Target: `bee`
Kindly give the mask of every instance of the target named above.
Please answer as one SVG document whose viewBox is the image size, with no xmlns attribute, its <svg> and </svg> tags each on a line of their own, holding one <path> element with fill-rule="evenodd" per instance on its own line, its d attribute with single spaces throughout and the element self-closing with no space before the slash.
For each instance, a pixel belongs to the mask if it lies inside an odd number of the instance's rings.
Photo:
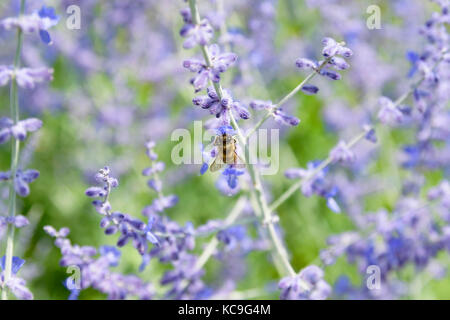
<svg viewBox="0 0 450 320">
<path fill-rule="evenodd" d="M 226 165 L 232 165 L 236 168 L 245 168 L 245 163 L 236 152 L 236 145 L 237 143 L 236 138 L 226 133 L 222 133 L 224 134 L 217 135 L 213 143 L 214 146 L 218 147 L 218 152 L 216 157 L 210 167 L 210 171 L 213 172 L 218 171 Z"/>
</svg>

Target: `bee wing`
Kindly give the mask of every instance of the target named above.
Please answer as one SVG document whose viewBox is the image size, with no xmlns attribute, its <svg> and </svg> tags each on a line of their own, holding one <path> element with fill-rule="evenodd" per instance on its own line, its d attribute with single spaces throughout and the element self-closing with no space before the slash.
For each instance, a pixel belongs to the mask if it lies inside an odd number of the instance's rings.
<svg viewBox="0 0 450 320">
<path fill-rule="evenodd" d="M 220 155 L 218 156 L 217 156 L 213 162 L 210 167 L 210 171 L 213 172 L 215 172 L 219 170 L 225 166 L 223 160 Z"/>
<path fill-rule="evenodd" d="M 242 158 L 236 153 L 235 152 L 234 159 L 234 167 L 241 169 L 245 168 L 246 166 L 246 165 Z"/>
<path fill-rule="evenodd" d="M 223 144 L 222 139 L 220 136 L 216 136 L 212 142 L 213 146 L 221 146 Z"/>
</svg>

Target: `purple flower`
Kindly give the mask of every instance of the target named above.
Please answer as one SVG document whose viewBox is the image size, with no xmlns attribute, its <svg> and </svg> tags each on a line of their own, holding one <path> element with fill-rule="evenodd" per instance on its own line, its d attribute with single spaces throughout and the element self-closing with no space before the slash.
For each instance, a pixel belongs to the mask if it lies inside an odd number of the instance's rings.
<svg viewBox="0 0 450 320">
<path fill-rule="evenodd" d="M 270 110 L 275 108 L 275 105 L 273 105 L 272 101 L 254 100 L 252 101 L 251 101 L 249 105 L 252 109 L 257 110 Z"/>
<path fill-rule="evenodd" d="M 104 189 L 106 188 L 94 187 L 90 187 L 85 191 L 85 195 L 89 197 L 95 197 L 93 198 L 99 197 L 103 197 L 107 194 L 107 190 Z"/>
<path fill-rule="evenodd" d="M 337 57 L 332 57 L 329 63 L 331 65 L 335 67 L 336 69 L 341 70 L 345 70 L 349 68 L 350 66 L 343 58 Z"/>
<path fill-rule="evenodd" d="M 411 64 L 411 67 L 408 73 L 408 78 L 410 78 L 416 73 L 417 69 L 417 62 L 419 61 L 420 57 L 416 52 L 412 51 L 408 51 L 406 55 L 407 58 Z"/>
<path fill-rule="evenodd" d="M 283 108 L 276 108 L 276 107 L 271 101 L 255 100 L 249 104 L 252 109 L 259 110 L 264 110 L 273 111 L 272 114 L 274 118 L 275 121 L 283 125 L 295 126 L 299 124 L 301 120 L 293 116 L 287 114 L 281 109 Z M 309 90 L 313 90 L 312 88 L 308 88 Z"/>
<path fill-rule="evenodd" d="M 307 197 L 311 196 L 317 189 L 316 186 L 321 185 L 323 180 L 325 176 L 325 170 L 322 170 L 316 173 L 315 174 L 316 168 L 321 162 L 308 162 L 306 169 L 300 168 L 292 168 L 285 171 L 285 176 L 289 179 L 305 179 L 302 185 L 301 190 L 303 194 Z"/>
<path fill-rule="evenodd" d="M 119 273 L 112 272 L 110 268 L 118 265 L 121 253 L 117 248 L 109 246 L 101 246 L 98 251 L 100 255 L 96 258 L 97 252 L 95 248 L 88 246 L 84 246 L 72 245 L 69 239 L 63 238 L 57 238 L 54 243 L 61 251 L 62 257 L 60 261 L 60 266 L 65 266 L 74 265 L 80 268 L 81 276 L 78 282 L 70 281 L 66 280 L 64 284 L 70 291 L 70 299 L 76 299 L 81 290 L 91 287 L 103 293 L 107 294 L 109 299 L 125 299 L 129 297 L 136 297 L 139 299 L 150 299 L 153 294 L 153 289 L 149 284 L 144 282 L 134 275 L 123 275 Z M 56 230 L 50 227 L 46 229 Z"/>
<path fill-rule="evenodd" d="M 322 42 L 324 46 L 322 53 L 324 57 L 332 57 L 336 55 L 340 55 L 347 58 L 352 56 L 353 54 L 352 50 L 344 46 L 340 43 L 337 43 L 334 39 L 327 37 L 328 38 L 324 38 Z"/>
<path fill-rule="evenodd" d="M 309 59 L 305 58 L 298 58 L 296 61 L 296 66 L 301 69 L 309 69 L 314 70 L 318 68 L 317 63 Z"/>
<path fill-rule="evenodd" d="M 379 102 L 380 106 L 381 104 L 381 108 L 378 114 L 378 119 L 383 123 L 389 125 L 393 125 L 401 123 L 403 119 L 403 114 L 395 105 L 392 101 L 392 100 L 386 97 L 380 97 Z"/>
<path fill-rule="evenodd" d="M 230 227 L 226 229 L 222 230 L 217 233 L 217 238 L 220 242 L 224 243 L 227 249 L 227 250 L 231 250 L 237 246 L 240 243 L 247 237 L 247 231 L 245 227 L 241 225 L 237 225 L 237 226 Z"/>
<path fill-rule="evenodd" d="M 12 136 L 18 140 L 22 141 L 26 138 L 27 132 L 33 132 L 39 130 L 42 126 L 42 121 L 36 118 L 30 118 L 20 121 L 16 124 L 9 118 L 4 117 L 0 119 L 0 144 L 7 142 L 10 138 Z"/>
<path fill-rule="evenodd" d="M 25 197 L 29 194 L 30 190 L 28 184 L 32 182 L 39 177 L 39 171 L 31 169 L 26 170 L 22 171 L 20 169 L 16 171 L 16 175 L 14 179 L 14 187 L 17 194 L 23 197 Z M 2 172 L 0 175 L 0 179 L 3 180 L 8 180 L 12 177 L 9 171 L 7 172 Z"/>
<path fill-rule="evenodd" d="M 30 223 L 29 222 L 27 218 L 21 215 L 17 215 L 13 217 L 6 217 L 0 216 L 0 238 L 8 224 L 12 224 L 13 226 L 17 228 L 21 228 L 26 226 Z"/>
<path fill-rule="evenodd" d="M 340 213 L 341 211 L 341 210 L 338 204 L 334 198 L 336 195 L 338 190 L 337 187 L 332 187 L 325 195 L 327 207 L 330 209 L 335 213 Z"/>
<path fill-rule="evenodd" d="M 149 179 L 147 183 L 148 186 L 152 189 L 157 192 L 161 192 L 162 188 L 162 182 L 160 180 L 154 179 Z"/>
<path fill-rule="evenodd" d="M 108 260 L 109 264 L 109 266 L 117 266 L 119 262 L 121 254 L 121 252 L 116 248 L 112 246 L 105 246 L 107 245 L 99 247 L 99 251 L 100 255 L 104 257 Z"/>
<path fill-rule="evenodd" d="M 153 213 L 160 213 L 176 205 L 178 201 L 178 197 L 175 195 L 168 195 L 170 196 L 166 196 L 159 198 L 157 198 L 153 200 L 152 204 L 144 208 L 142 212 L 143 215 L 148 216 Z"/>
<path fill-rule="evenodd" d="M 239 176 L 244 174 L 244 172 L 242 171 L 237 170 L 231 165 L 232 166 L 228 166 L 222 173 L 226 178 L 228 186 L 232 189 L 235 189 L 237 185 L 238 177 Z"/>
<path fill-rule="evenodd" d="M 327 298 L 331 292 L 331 288 L 323 279 L 323 270 L 314 265 L 312 265 L 305 268 L 298 274 L 294 276 L 289 276 L 281 279 L 278 286 L 281 290 L 280 299 L 286 300 L 284 299 L 292 300 L 301 299 L 322 300 Z"/>
<path fill-rule="evenodd" d="M 6 262 L 6 258 L 4 255 L 0 261 L 0 267 L 2 271 L 0 274 L 0 287 L 7 287 L 11 292 L 13 294 L 19 299 L 26 300 L 33 300 L 33 295 L 30 290 L 26 286 L 26 281 L 16 276 L 19 271 L 26 261 L 17 257 L 12 257 L 11 276 L 6 283 L 4 277 L 5 268 Z"/>
<path fill-rule="evenodd" d="M 232 126 L 228 125 L 224 126 L 220 126 L 220 127 L 216 129 L 216 134 L 219 135 L 230 135 L 232 136 L 236 134 L 236 133 Z"/>
<path fill-rule="evenodd" d="M 336 213 L 340 213 L 341 211 L 340 207 L 339 206 L 335 199 L 332 197 L 327 197 L 327 207 L 331 209 L 332 211 Z"/>
<path fill-rule="evenodd" d="M 142 175 L 146 176 L 150 176 L 155 174 L 156 173 L 164 171 L 165 167 L 165 166 L 164 162 L 154 162 L 151 167 L 146 168 L 142 171 Z"/>
<path fill-rule="evenodd" d="M 39 33 L 41 40 L 45 43 L 49 45 L 53 43 L 52 42 L 50 35 L 47 30 L 57 24 L 59 20 L 59 18 L 56 14 L 54 9 L 55 8 L 42 6 L 42 7 L 38 12 L 38 13 L 40 20 L 40 28 Z"/>
<path fill-rule="evenodd" d="M 329 69 L 323 68 L 324 69 L 320 70 L 320 75 L 327 77 L 332 80 L 339 80 L 341 79 L 341 75 L 340 74 Z"/>
<path fill-rule="evenodd" d="M 312 95 L 317 93 L 319 90 L 320 89 L 316 86 L 308 84 L 304 85 L 301 89 L 305 94 L 312 94 Z"/>
<path fill-rule="evenodd" d="M 280 124 L 292 126 L 296 126 L 300 123 L 300 119 L 297 118 L 293 116 L 286 114 L 280 107 L 273 112 L 273 116 L 276 122 L 280 123 Z"/>
<path fill-rule="evenodd" d="M 204 19 L 197 25 L 193 23 L 190 11 L 187 7 L 181 11 L 185 24 L 180 31 L 180 35 L 186 39 L 183 43 L 183 47 L 186 49 L 190 49 L 197 45 L 201 45 L 202 46 L 207 45 L 213 36 L 213 30 L 212 28 L 206 19 Z"/>
<path fill-rule="evenodd" d="M 40 83 L 46 81 L 51 81 L 53 78 L 53 69 L 49 69 L 44 67 L 42 68 L 22 68 L 15 71 L 15 79 L 18 85 L 24 88 L 29 89 L 33 89 L 37 83 Z"/>
<path fill-rule="evenodd" d="M 155 220 L 153 216 L 150 216 L 146 228 L 144 229 L 145 235 L 148 241 L 153 244 L 159 244 L 158 238 L 151 232 L 153 226 L 154 220 Z"/>
<path fill-rule="evenodd" d="M 0 22 L 0 27 L 9 30 L 13 28 L 20 28 L 23 32 L 28 33 L 32 33 L 38 31 L 41 39 L 43 42 L 49 45 L 52 43 L 50 36 L 47 30 L 54 26 L 58 23 L 59 19 L 55 12 L 54 8 L 42 6 L 40 10 L 30 15 L 22 15 L 18 17 L 12 17 L 4 19 Z"/>
<path fill-rule="evenodd" d="M 0 65 L 0 86 L 3 86 L 7 85 L 12 78 L 14 74 L 14 69 L 11 67 Z"/>
<path fill-rule="evenodd" d="M 376 133 L 375 129 L 372 126 L 366 125 L 365 124 L 364 129 L 366 132 L 365 139 L 373 143 L 376 143 L 377 141 Z"/>
<path fill-rule="evenodd" d="M 146 150 L 146 153 L 148 157 L 151 161 L 153 161 L 157 160 L 158 156 L 155 152 L 154 149 L 156 145 L 156 143 L 155 142 L 150 140 L 150 141 L 147 142 L 145 146 Z"/>
<path fill-rule="evenodd" d="M 203 175 L 207 171 L 209 167 L 208 163 L 204 162 L 201 167 L 200 170 L 200 175 Z"/>
<path fill-rule="evenodd" d="M 250 116 L 250 114 L 246 107 L 241 104 L 241 103 L 233 101 L 233 100 L 228 90 L 224 89 L 222 98 L 219 98 L 213 87 L 209 87 L 207 90 L 207 95 L 195 97 L 193 100 L 193 104 L 207 110 L 218 118 L 221 118 L 223 125 L 229 125 L 230 121 L 227 113 L 230 108 L 235 116 L 244 119 L 248 119 Z"/>
<path fill-rule="evenodd" d="M 59 238 L 65 238 L 69 235 L 70 231 L 69 228 L 63 227 L 65 228 L 61 228 L 58 232 L 56 229 L 49 225 L 43 227 L 44 231 L 52 237 Z"/>
<path fill-rule="evenodd" d="M 334 147 L 330 152 L 330 158 L 331 158 L 333 162 L 350 163 L 354 161 L 356 157 L 354 153 L 350 149 L 344 141 L 340 141 L 337 146 Z"/>
<path fill-rule="evenodd" d="M 214 44 L 209 47 L 211 65 L 210 67 L 206 65 L 203 61 L 196 59 L 188 59 L 183 62 L 183 66 L 191 71 L 196 73 L 195 77 L 191 79 L 191 82 L 195 88 L 195 92 L 198 92 L 203 89 L 208 85 L 209 80 L 216 83 L 220 81 L 220 73 L 224 72 L 237 60 L 237 56 L 233 53 L 221 53 L 218 44 Z"/>
</svg>

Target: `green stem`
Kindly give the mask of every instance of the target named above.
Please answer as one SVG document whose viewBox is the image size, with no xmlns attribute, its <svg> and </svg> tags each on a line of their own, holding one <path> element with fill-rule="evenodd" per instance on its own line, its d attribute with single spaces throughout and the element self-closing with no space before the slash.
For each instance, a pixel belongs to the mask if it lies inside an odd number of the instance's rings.
<svg viewBox="0 0 450 320">
<path fill-rule="evenodd" d="M 253 186 L 250 190 L 252 198 L 257 200 L 258 207 L 255 211 L 263 212 L 263 217 L 268 223 L 269 234 L 274 248 L 286 272 L 280 272 L 282 275 L 287 273 L 292 276 L 296 274 L 289 261 L 286 249 L 284 247 L 282 242 L 279 238 L 271 219 L 271 213 L 268 209 L 268 204 L 263 191 L 259 173 L 255 165 L 248 164 L 248 169 L 252 180 Z M 246 139 L 243 135 L 230 109 L 228 111 L 231 122 L 235 130 L 236 130 L 239 142 L 245 149 L 245 159 L 248 159 L 249 149 L 246 143 Z M 189 4 L 191 11 L 192 20 L 194 24 L 199 25 L 200 17 L 197 5 L 196 0 L 189 0 Z M 210 67 L 212 66 L 211 60 L 207 46 L 200 46 L 207 66 Z M 216 92 L 219 98 L 221 99 L 223 95 L 223 90 L 220 83 L 213 83 Z"/>
<path fill-rule="evenodd" d="M 321 63 L 319 67 L 312 72 L 302 81 L 290 92 L 277 103 L 274 107 L 267 111 L 267 112 L 264 116 L 254 127 L 250 129 L 246 135 L 246 139 L 247 139 L 264 124 L 265 121 L 272 116 L 274 112 L 289 100 L 306 84 L 317 74 L 328 64 L 332 57 L 329 57 Z"/>
<path fill-rule="evenodd" d="M 15 139 L 11 139 L 11 161 L 10 180 L 9 191 L 8 212 L 9 218 L 14 218 L 16 213 L 16 194 L 14 186 L 14 181 L 17 169 L 19 156 L 20 144 L 19 140 Z M 4 283 L 5 285 L 7 283 L 11 276 L 13 252 L 14 246 L 14 225 L 10 223 L 7 229 L 6 249 L 5 258 Z M 15 124 L 19 121 L 19 111 L 17 86 L 15 75 L 11 81 L 10 90 L 10 111 L 11 117 Z M 20 27 L 17 31 L 17 43 L 14 60 L 14 70 L 17 70 L 20 66 L 20 60 L 23 38 L 23 33 Z M 4 286 L 2 289 L 2 300 L 8 300 L 7 290 Z M 20 14 L 24 14 L 25 0 L 21 0 L 20 7 Z"/>
<path fill-rule="evenodd" d="M 215 252 L 219 244 L 219 241 L 215 235 L 207 244 L 205 248 L 197 260 L 193 268 L 196 272 L 202 269 L 204 265 L 208 262 Z M 227 228 L 233 224 L 241 213 L 245 206 L 246 201 L 247 201 L 246 197 L 242 196 L 237 201 L 232 209 L 226 218 L 224 222 L 224 228 Z M 186 290 L 190 283 L 188 280 L 184 280 L 180 285 L 180 292 L 184 292 Z"/>
<path fill-rule="evenodd" d="M 332 159 L 328 157 L 308 176 L 300 180 L 294 184 L 287 190 L 276 200 L 271 204 L 269 208 L 271 211 L 275 210 L 300 188 L 303 184 L 311 179 L 318 173 L 331 163 Z M 422 84 L 425 79 L 421 77 L 404 93 L 395 100 L 394 105 L 396 108 L 405 101 L 414 91 L 417 88 Z M 349 149 L 353 146 L 365 136 L 365 132 L 363 132 L 358 135 L 352 140 L 348 144 Z M 433 66 L 432 70 L 435 70 L 438 66 L 443 60 L 444 56 L 448 50 L 443 50 L 440 57 Z"/>
<path fill-rule="evenodd" d="M 333 162 L 330 156 L 327 158 L 307 176 L 294 184 L 287 190 L 276 200 L 270 205 L 269 210 L 274 211 L 302 186 L 305 183 L 309 181 L 316 175 L 326 167 Z M 355 145 L 362 139 L 364 138 L 367 133 L 365 130 L 355 137 L 347 144 L 348 148 L 352 148 Z"/>
</svg>

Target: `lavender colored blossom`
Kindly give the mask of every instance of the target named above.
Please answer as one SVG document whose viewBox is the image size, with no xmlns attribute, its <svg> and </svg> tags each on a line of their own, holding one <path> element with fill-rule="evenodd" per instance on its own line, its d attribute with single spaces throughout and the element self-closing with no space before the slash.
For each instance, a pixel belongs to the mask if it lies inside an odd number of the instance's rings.
<svg viewBox="0 0 450 320">
<path fill-rule="evenodd" d="M 30 223 L 29 222 L 27 218 L 21 215 L 17 215 L 13 217 L 4 217 L 0 216 L 0 237 L 1 239 L 3 235 L 7 228 L 8 224 L 12 225 L 16 228 L 21 228 L 26 226 Z"/>
<path fill-rule="evenodd" d="M 317 69 L 318 66 L 317 63 L 309 59 L 305 58 L 298 58 L 296 61 L 296 66 L 301 69 L 309 69 L 313 70 Z"/>
<path fill-rule="evenodd" d="M 211 65 L 210 67 L 206 65 L 204 61 L 197 59 L 188 59 L 183 62 L 183 67 L 187 68 L 192 72 L 197 73 L 195 77 L 191 79 L 191 82 L 194 87 L 196 93 L 207 87 L 209 81 L 216 82 L 216 83 L 220 81 L 220 74 L 226 71 L 230 66 L 234 64 L 237 59 L 237 55 L 233 53 L 220 53 L 220 49 L 217 43 L 209 46 Z"/>
<path fill-rule="evenodd" d="M 40 83 L 46 81 L 51 81 L 53 78 L 53 69 L 44 68 L 22 68 L 15 70 L 11 67 L 4 66 L 0 66 L 0 86 L 3 86 L 9 83 L 14 78 L 19 86 L 28 89 L 33 89 L 37 83 Z"/>
<path fill-rule="evenodd" d="M 34 132 L 38 130 L 42 127 L 42 121 L 36 118 L 31 118 L 18 121 L 16 124 L 9 118 L 4 117 L 0 119 L 0 144 L 7 142 L 10 138 L 12 136 L 17 139 L 21 141 L 25 140 L 26 136 L 27 136 L 27 132 Z"/>
<path fill-rule="evenodd" d="M 356 156 L 355 155 L 350 149 L 344 141 L 340 141 L 330 152 L 330 156 L 333 162 L 350 163 L 354 162 Z"/>
<path fill-rule="evenodd" d="M 206 19 L 200 21 L 198 25 L 194 24 L 192 19 L 190 9 L 186 8 L 181 11 L 181 12 L 185 25 L 180 29 L 180 35 L 185 38 L 186 38 L 182 46 L 186 49 L 192 48 L 197 45 L 207 45 L 213 36 L 213 30 L 209 23 Z"/>
<path fill-rule="evenodd" d="M 336 58 L 335 56 L 331 58 L 329 63 L 335 67 L 336 69 L 341 70 L 345 70 L 349 68 L 350 66 L 343 58 L 337 57 Z"/>
<path fill-rule="evenodd" d="M 320 89 L 316 86 L 312 85 L 304 85 L 303 87 L 302 85 L 302 90 L 305 94 L 309 94 L 313 95 L 316 94 L 319 90 Z"/>
<path fill-rule="evenodd" d="M 57 230 L 51 226 L 47 225 L 49 226 L 44 226 L 43 230 L 52 237 L 57 238 L 65 238 L 69 235 L 70 231 L 70 229 L 68 228 L 62 228 L 59 230 Z"/>
<path fill-rule="evenodd" d="M 139 299 L 151 299 L 154 294 L 154 290 L 151 284 L 143 282 L 141 279 L 133 275 L 125 275 L 120 273 L 112 272 L 110 268 L 118 265 L 121 253 L 115 247 L 107 246 L 103 246 L 97 251 L 95 247 L 72 245 L 68 237 L 66 232 L 54 233 L 55 229 L 49 225 L 44 228 L 52 237 L 55 237 L 55 246 L 61 250 L 62 256 L 60 263 L 63 267 L 74 265 L 80 268 L 81 274 L 79 288 L 73 283 L 66 281 L 65 285 L 70 291 L 70 299 L 76 299 L 81 291 L 90 287 L 108 295 L 108 299 L 126 299 L 132 297 L 136 297 Z M 95 256 L 99 253 L 98 257 Z"/>
<path fill-rule="evenodd" d="M 332 57 L 336 55 L 340 55 L 346 58 L 350 58 L 353 54 L 352 50 L 346 47 L 342 44 L 335 41 L 334 39 L 327 37 L 322 40 L 322 42 L 324 46 L 322 53 L 324 57 Z"/>
<path fill-rule="evenodd" d="M 289 276 L 281 279 L 278 286 L 281 291 L 280 299 L 296 300 L 301 299 L 322 300 L 327 298 L 331 292 L 331 287 L 323 279 L 324 273 L 322 269 L 314 265 L 311 265 L 300 271 L 300 273 L 294 276 Z"/>
<path fill-rule="evenodd" d="M 222 174 L 225 176 L 229 187 L 232 189 L 236 188 L 238 181 L 237 182 L 238 176 L 245 174 L 243 173 L 245 172 L 237 170 L 231 166 L 229 166 L 224 170 Z"/>
<path fill-rule="evenodd" d="M 403 119 L 403 115 L 402 113 L 389 98 L 385 97 L 381 97 L 379 100 L 379 104 L 381 105 L 381 109 L 378 113 L 378 118 L 382 123 L 390 125 L 393 125 L 401 123 Z"/>
<path fill-rule="evenodd" d="M 17 194 L 23 197 L 29 196 L 30 189 L 28 184 L 32 182 L 39 177 L 39 171 L 32 169 L 28 169 L 23 171 L 18 169 L 14 178 L 14 187 Z M 0 180 L 8 180 L 12 178 L 10 172 L 2 172 L 0 175 Z"/>
<path fill-rule="evenodd" d="M 33 300 L 33 295 L 30 290 L 26 286 L 26 281 L 16 275 L 25 263 L 25 260 L 23 260 L 18 257 L 12 257 L 12 270 L 11 268 L 12 276 L 5 283 L 4 277 L 6 256 L 3 256 L 0 261 L 0 266 L 1 270 L 0 277 L 0 286 L 8 288 L 11 292 L 17 299 L 26 300 Z"/>
<path fill-rule="evenodd" d="M 302 179 L 301 191 L 304 196 L 309 197 L 314 194 L 324 198 L 328 207 L 335 213 L 340 213 L 341 209 L 335 199 L 336 195 L 338 194 L 338 190 L 337 186 L 330 182 L 325 179 L 327 169 L 323 169 L 318 172 L 316 168 L 320 165 L 320 162 L 317 161 L 313 162 L 309 162 L 306 169 L 300 168 L 290 168 L 285 171 L 285 176 L 289 179 Z"/>
<path fill-rule="evenodd" d="M 245 227 L 241 225 L 237 225 L 218 232 L 217 235 L 217 239 L 223 243 L 224 243 L 227 248 L 227 250 L 231 250 L 235 247 L 236 247 L 238 243 L 242 242 L 247 236 L 247 231 Z"/>
<path fill-rule="evenodd" d="M 266 110 L 273 111 L 273 116 L 275 121 L 283 125 L 293 126 L 297 126 L 300 122 L 300 119 L 299 119 L 294 116 L 289 115 L 282 110 L 282 108 L 275 108 L 277 107 L 271 103 L 273 102 L 269 101 L 255 100 L 249 104 L 252 109 L 257 110 Z"/>
<path fill-rule="evenodd" d="M 321 75 L 328 78 L 332 80 L 339 80 L 341 79 L 341 75 L 340 74 L 329 69 L 328 69 L 325 68 L 320 71 L 320 75 Z"/>
<path fill-rule="evenodd" d="M 377 141 L 376 132 L 374 128 L 368 125 L 364 125 L 364 129 L 366 132 L 365 139 L 373 143 L 376 143 Z"/>
<path fill-rule="evenodd" d="M 48 30 L 57 24 L 60 18 L 56 14 L 54 8 L 50 7 L 42 6 L 40 10 L 30 15 L 22 15 L 18 17 L 12 17 L 4 19 L 0 21 L 0 27 L 9 30 L 15 28 L 20 28 L 23 32 L 27 33 L 31 33 L 38 32 L 40 37 L 43 42 L 49 45 L 52 44 L 52 41 Z"/>
<path fill-rule="evenodd" d="M 221 119 L 222 125 L 229 125 L 230 121 L 227 113 L 230 108 L 235 116 L 244 120 L 249 118 L 250 114 L 246 107 L 239 102 L 233 100 L 228 90 L 224 89 L 223 92 L 223 97 L 220 99 L 212 86 L 207 89 L 207 95 L 195 97 L 193 100 L 193 104 L 209 111 L 213 115 Z"/>
</svg>

